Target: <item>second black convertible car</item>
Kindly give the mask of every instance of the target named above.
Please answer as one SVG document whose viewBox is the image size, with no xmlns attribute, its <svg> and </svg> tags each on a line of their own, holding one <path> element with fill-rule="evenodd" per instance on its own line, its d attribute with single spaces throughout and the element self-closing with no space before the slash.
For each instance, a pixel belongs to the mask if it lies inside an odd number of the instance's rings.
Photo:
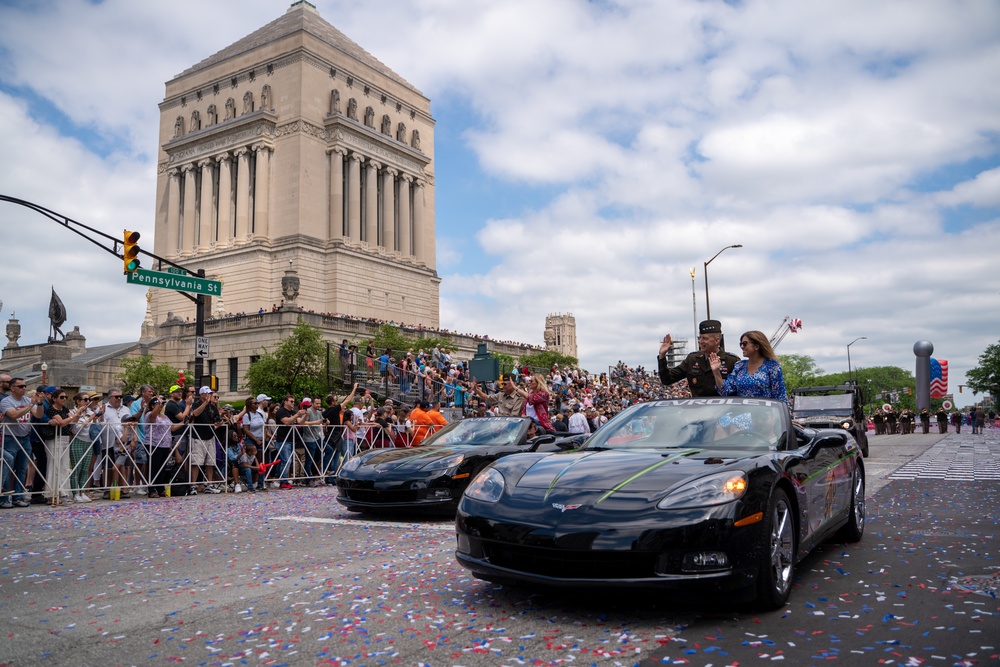
<svg viewBox="0 0 1000 667">
<path fill-rule="evenodd" d="M 858 445 L 847 431 L 794 428 L 786 404 L 764 399 L 719 397 L 683 399 L 638 404 L 620 413 L 576 451 L 524 454 L 502 459 L 479 474 L 467 489 L 457 512 L 457 561 L 479 578 L 493 581 L 561 586 L 703 587 L 740 593 L 768 609 L 784 605 L 791 589 L 796 564 L 825 538 L 859 541 L 865 522 L 865 482 L 863 462 Z"/>
<path fill-rule="evenodd" d="M 534 426 L 529 418 L 521 417 L 485 417 L 466 419 L 449 424 L 423 441 L 419 447 L 373 450 L 352 458 L 346 462 L 337 477 L 338 501 L 351 511 L 368 512 L 392 509 L 429 510 L 453 513 L 465 487 L 485 467 L 500 458 L 515 453 L 541 450 L 552 451 L 577 446 L 582 442 L 571 438 L 558 439 L 547 435 L 534 437 Z"/>
</svg>

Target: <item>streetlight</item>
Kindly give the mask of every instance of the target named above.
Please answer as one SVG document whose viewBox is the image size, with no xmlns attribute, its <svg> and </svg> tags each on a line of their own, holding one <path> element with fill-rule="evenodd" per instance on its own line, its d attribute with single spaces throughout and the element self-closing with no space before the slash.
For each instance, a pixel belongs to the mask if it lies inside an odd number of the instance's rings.
<svg viewBox="0 0 1000 667">
<path fill-rule="evenodd" d="M 735 244 L 723 248 L 710 259 L 704 263 L 704 273 L 706 297 L 706 319 L 711 319 L 710 313 L 709 292 L 708 285 L 707 268 L 710 263 L 724 251 L 731 248 L 742 248 L 742 244 Z"/>
<path fill-rule="evenodd" d="M 852 377 L 850 355 L 850 347 L 855 343 L 860 340 L 864 340 L 868 339 L 864 336 L 856 338 L 847 345 L 848 367 L 848 379 L 850 383 L 852 381 Z"/>
<path fill-rule="evenodd" d="M 697 316 L 696 307 L 695 282 L 695 269 L 693 266 L 689 271 L 692 283 L 692 293 L 693 315 L 694 336 L 694 340 L 697 340 L 698 336 Z"/>
</svg>

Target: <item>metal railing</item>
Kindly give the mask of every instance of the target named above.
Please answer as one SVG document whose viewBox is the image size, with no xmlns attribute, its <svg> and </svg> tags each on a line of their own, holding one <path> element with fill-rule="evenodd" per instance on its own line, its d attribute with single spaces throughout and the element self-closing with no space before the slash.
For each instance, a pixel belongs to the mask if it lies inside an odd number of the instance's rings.
<svg viewBox="0 0 1000 667">
<path fill-rule="evenodd" d="M 43 502 L 55 506 L 79 500 L 81 495 L 100 494 L 99 499 L 129 498 L 143 490 L 145 494 L 164 496 L 188 495 L 192 493 L 227 493 L 281 487 L 333 484 L 340 468 L 347 459 L 371 448 L 409 447 L 413 440 L 413 434 L 372 424 L 356 426 L 265 426 L 264 443 L 254 457 L 256 465 L 241 465 L 240 456 L 246 452 L 241 427 L 197 425 L 189 424 L 170 434 L 170 424 L 143 423 L 143 438 L 139 439 L 139 424 L 102 423 L 64 428 L 31 424 L 25 436 L 16 435 L 19 425 L 0 424 L 4 452 L 0 465 L 0 505 Z"/>
</svg>

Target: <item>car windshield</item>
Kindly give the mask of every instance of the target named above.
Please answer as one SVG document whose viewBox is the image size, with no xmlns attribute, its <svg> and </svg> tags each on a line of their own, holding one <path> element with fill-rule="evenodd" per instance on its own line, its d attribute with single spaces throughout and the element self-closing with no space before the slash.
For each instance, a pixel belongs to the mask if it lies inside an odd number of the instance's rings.
<svg viewBox="0 0 1000 667">
<path fill-rule="evenodd" d="M 495 445 L 503 445 L 516 444 L 522 440 L 530 420 L 516 417 L 489 417 L 485 418 L 471 418 L 451 423 L 425 440 L 425 445 L 441 445 L 445 446 L 490 444 Z"/>
<path fill-rule="evenodd" d="M 733 398 L 697 398 L 639 404 L 623 412 L 607 424 L 587 442 L 586 449 L 671 449 L 695 447 L 708 452 L 719 450 L 767 450 L 777 448 L 785 435 L 787 407 L 783 403 L 765 399 Z"/>
<path fill-rule="evenodd" d="M 852 406 L 852 394 L 817 395 L 799 394 L 793 397 L 794 409 L 796 412 L 805 411 L 836 411 L 850 413 Z"/>
</svg>

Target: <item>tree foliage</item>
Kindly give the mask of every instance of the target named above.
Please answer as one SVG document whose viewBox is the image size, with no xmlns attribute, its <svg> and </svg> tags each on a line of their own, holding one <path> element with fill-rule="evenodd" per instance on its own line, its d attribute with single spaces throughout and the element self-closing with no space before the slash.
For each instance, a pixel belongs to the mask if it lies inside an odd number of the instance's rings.
<svg viewBox="0 0 1000 667">
<path fill-rule="evenodd" d="M 506 375 L 512 371 L 517 361 L 513 355 L 493 351 L 490 353 L 492 357 L 496 358 L 499 363 L 499 371 L 501 375 Z"/>
<path fill-rule="evenodd" d="M 549 370 L 554 364 L 561 367 L 570 366 L 577 366 L 578 360 L 574 357 L 562 354 L 555 351 L 545 350 L 534 353 L 526 354 L 519 357 L 518 364 L 523 367 L 535 368 Z"/>
<path fill-rule="evenodd" d="M 138 388 L 145 383 L 151 385 L 157 393 L 167 394 L 170 387 L 178 382 L 178 371 L 167 364 L 153 365 L 153 358 L 147 355 L 136 357 L 126 357 L 121 362 L 121 372 L 116 376 L 116 380 L 121 386 L 123 393 L 138 394 Z"/>
<path fill-rule="evenodd" d="M 968 387 L 978 394 L 989 394 L 995 398 L 1000 394 L 1000 342 L 988 346 L 978 359 L 978 365 L 966 373 L 966 382 Z"/>
<path fill-rule="evenodd" d="M 798 387 L 810 386 L 816 384 L 815 379 L 823 370 L 817 367 L 814 360 L 808 355 L 789 354 L 785 355 L 779 355 L 779 359 L 785 379 L 786 387 L 789 392 Z"/>
<path fill-rule="evenodd" d="M 326 345 L 322 339 L 319 330 L 300 320 L 290 335 L 281 342 L 273 352 L 263 349 L 258 359 L 249 366 L 245 380 L 250 394 L 264 393 L 272 397 L 282 397 L 289 393 L 296 396 L 303 396 L 307 394 L 323 393 L 328 389 L 325 375 Z"/>
</svg>

